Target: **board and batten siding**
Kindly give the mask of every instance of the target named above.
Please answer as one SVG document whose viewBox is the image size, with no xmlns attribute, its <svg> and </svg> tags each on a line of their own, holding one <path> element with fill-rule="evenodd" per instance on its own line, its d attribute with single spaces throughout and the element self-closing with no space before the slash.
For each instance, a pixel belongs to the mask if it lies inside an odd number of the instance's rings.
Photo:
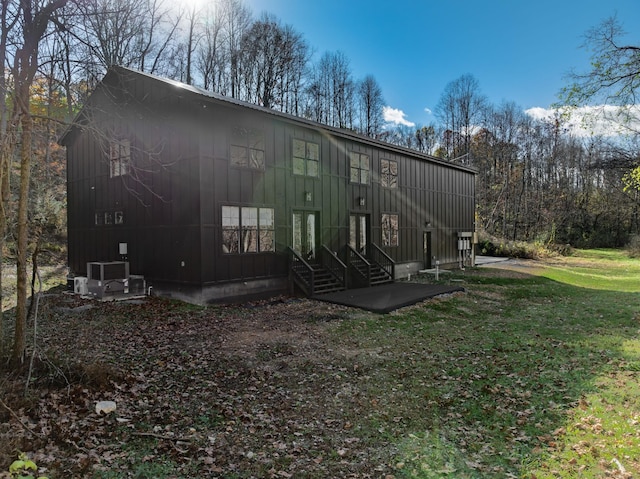
<svg viewBox="0 0 640 479">
<path fill-rule="evenodd" d="M 98 113 L 92 118 L 95 128 L 76 129 L 65 138 L 68 154 L 68 178 L 69 266 L 80 274 L 88 261 L 119 260 L 118 243 L 127 243 L 131 274 L 144 274 L 148 279 L 204 286 L 287 276 L 287 248 L 292 245 L 293 211 L 313 212 L 319 216 L 319 243 L 345 258 L 349 235 L 349 219 L 352 214 L 369 215 L 369 240 L 382 247 L 382 214 L 398 215 L 398 246 L 382 248 L 399 264 L 420 264 L 424 261 L 423 234 L 430 233 L 432 254 L 443 264 L 457 262 L 457 234 L 475 231 L 475 175 L 472 170 L 340 130 L 230 100 L 218 98 L 147 75 L 126 71 L 120 77 L 118 72 L 108 74 L 102 85 L 90 98 Z M 273 208 L 275 216 L 275 252 L 231 254 L 222 252 L 222 206 Z M 231 165 L 231 143 L 234 127 L 261 131 L 264 139 L 264 170 Z M 133 160 L 140 163 L 140 183 L 126 177 L 110 178 L 105 139 L 114 134 L 130 140 Z M 318 178 L 293 174 L 292 162 L 294 138 L 319 144 L 320 153 Z M 368 184 L 351 183 L 349 152 L 369 155 L 370 167 Z M 380 180 L 382 160 L 398 163 L 397 188 L 383 187 Z M 95 225 L 95 213 L 122 210 L 125 220 L 121 225 Z"/>
</svg>

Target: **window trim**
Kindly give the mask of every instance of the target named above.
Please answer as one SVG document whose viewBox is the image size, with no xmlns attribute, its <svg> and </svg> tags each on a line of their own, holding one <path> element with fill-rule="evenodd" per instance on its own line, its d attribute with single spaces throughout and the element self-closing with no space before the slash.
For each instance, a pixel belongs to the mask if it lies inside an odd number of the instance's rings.
<svg viewBox="0 0 640 479">
<path fill-rule="evenodd" d="M 275 235 L 276 231 L 275 224 L 275 208 L 264 206 L 242 205 L 230 205 L 226 204 L 221 206 L 221 242 L 223 255 L 235 255 L 275 253 L 276 239 Z M 255 231 L 255 238 L 248 243 L 243 243 L 243 238 L 248 231 Z M 235 238 L 226 239 L 225 231 L 229 231 Z M 263 249 L 265 241 L 265 233 L 269 239 L 267 246 L 268 249 Z M 237 220 L 236 224 L 225 224 L 225 220 Z M 230 209 L 229 213 L 235 213 L 225 215 L 225 209 Z M 262 214 L 267 211 L 270 213 L 265 216 Z M 251 215 L 253 209 L 256 215 Z M 228 245 L 235 246 L 228 249 Z"/>
</svg>

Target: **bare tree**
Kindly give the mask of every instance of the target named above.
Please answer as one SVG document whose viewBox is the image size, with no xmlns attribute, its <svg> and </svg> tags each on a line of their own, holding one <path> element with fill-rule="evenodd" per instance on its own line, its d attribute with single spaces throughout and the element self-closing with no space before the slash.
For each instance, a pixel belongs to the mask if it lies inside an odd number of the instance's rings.
<svg viewBox="0 0 640 479">
<path fill-rule="evenodd" d="M 595 100 L 614 105 L 624 106 L 636 104 L 636 92 L 640 84 L 640 46 L 625 43 L 623 39 L 625 32 L 616 17 L 611 17 L 586 33 L 583 47 L 591 51 L 591 70 L 584 73 L 572 72 L 570 76 L 572 83 L 562 90 L 561 96 L 564 103 L 573 106 L 580 106 L 591 103 Z"/>
<path fill-rule="evenodd" d="M 200 43 L 200 47 L 197 51 L 196 64 L 196 68 L 199 73 L 205 89 L 215 92 L 224 93 L 226 86 L 226 74 L 229 56 L 224 44 L 224 40 L 223 36 L 225 27 L 221 8 L 217 2 L 211 2 L 204 10 L 204 19 L 202 23 L 202 40 Z"/>
<path fill-rule="evenodd" d="M 229 57 L 229 69 L 228 73 L 229 83 L 229 89 L 223 93 L 234 98 L 240 98 L 241 77 L 242 75 L 240 64 L 240 59 L 242 51 L 241 46 L 242 39 L 250 27 L 252 20 L 252 15 L 250 9 L 243 4 L 241 0 L 220 0 L 220 11 L 226 26 L 224 37 L 224 41 Z"/>
<path fill-rule="evenodd" d="M 352 128 L 354 124 L 354 108 L 355 86 L 347 57 L 341 52 L 325 52 L 312 71 L 307 89 L 307 116 L 316 121 L 340 128 Z"/>
<path fill-rule="evenodd" d="M 260 105 L 285 111 L 289 110 L 289 97 L 300 91 L 299 86 L 307 59 L 307 47 L 302 37 L 289 26 L 282 26 L 274 16 L 265 13 L 258 21 L 254 22 L 242 39 L 241 48 L 241 69 L 244 88 L 244 99 Z M 294 98 L 293 104 L 298 103 Z"/>
<path fill-rule="evenodd" d="M 72 33 L 73 38 L 70 43 L 79 42 L 83 48 L 75 51 L 75 61 L 82 65 L 86 71 L 85 75 L 90 76 L 92 85 L 111 65 L 125 66 L 152 73 L 171 74 L 167 60 L 171 55 L 171 49 L 176 39 L 179 25 L 184 15 L 184 10 L 170 8 L 165 6 L 162 0 L 90 0 L 83 2 L 77 2 L 78 10 L 76 17 L 78 25 Z"/>
<path fill-rule="evenodd" d="M 471 74 L 466 74 L 448 84 L 435 109 L 436 114 L 445 129 L 445 136 L 444 141 L 449 159 L 460 158 L 468 158 L 469 149 L 471 137 L 475 129 L 481 126 L 483 111 L 487 103 L 486 97 L 480 93 L 479 82 Z"/>
<path fill-rule="evenodd" d="M 372 75 L 368 75 L 358 83 L 357 92 L 357 102 L 359 121 L 359 128 L 360 132 L 369 137 L 377 137 L 380 132 L 384 122 L 383 117 L 383 113 L 384 101 L 381 87 Z"/>
</svg>

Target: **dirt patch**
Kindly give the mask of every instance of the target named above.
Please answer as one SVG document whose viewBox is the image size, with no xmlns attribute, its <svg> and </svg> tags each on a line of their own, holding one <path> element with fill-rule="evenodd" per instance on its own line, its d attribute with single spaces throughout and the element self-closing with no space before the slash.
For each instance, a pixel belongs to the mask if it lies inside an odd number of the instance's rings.
<svg viewBox="0 0 640 479">
<path fill-rule="evenodd" d="M 284 298 L 267 302 L 202 308 L 155 298 L 141 302 L 98 303 L 62 293 L 45 297 L 42 306 L 36 366 L 26 399 L 23 394 L 27 371 L 0 372 L 3 425 L 0 430 L 0 470 L 6 470 L 19 451 L 26 451 L 54 477 L 126 477 L 137 469 L 137 477 L 221 477 L 230 472 L 242 477 L 294 477 L 296 472 L 311 471 L 319 477 L 332 477 L 347 469 L 364 478 L 371 466 L 357 454 L 346 467 L 325 459 L 345 448 L 345 411 L 354 405 L 343 394 L 354 373 L 351 359 L 329 348 L 328 331 L 354 312 L 348 308 L 297 298 Z M 95 413 L 95 404 L 100 401 L 115 401 L 118 410 L 108 415 Z M 375 463 L 386 463 L 386 450 L 380 458 Z M 338 403 L 334 399 L 338 393 L 343 395 Z M 292 476 L 277 475 L 281 471 Z"/>
</svg>

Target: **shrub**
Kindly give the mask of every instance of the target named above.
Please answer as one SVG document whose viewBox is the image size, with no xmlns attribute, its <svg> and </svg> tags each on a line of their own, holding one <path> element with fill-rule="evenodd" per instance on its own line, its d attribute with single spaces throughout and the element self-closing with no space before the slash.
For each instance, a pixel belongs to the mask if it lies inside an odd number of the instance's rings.
<svg viewBox="0 0 640 479">
<path fill-rule="evenodd" d="M 572 254 L 573 249 L 569 244 L 558 245 L 551 243 L 529 242 L 504 240 L 481 232 L 476 252 L 480 255 L 528 259 L 536 259 L 550 257 L 557 255 L 567 256 Z"/>
<path fill-rule="evenodd" d="M 628 243 L 625 248 L 628 254 L 632 258 L 640 258 L 640 235 L 635 235 L 630 238 Z"/>
</svg>

